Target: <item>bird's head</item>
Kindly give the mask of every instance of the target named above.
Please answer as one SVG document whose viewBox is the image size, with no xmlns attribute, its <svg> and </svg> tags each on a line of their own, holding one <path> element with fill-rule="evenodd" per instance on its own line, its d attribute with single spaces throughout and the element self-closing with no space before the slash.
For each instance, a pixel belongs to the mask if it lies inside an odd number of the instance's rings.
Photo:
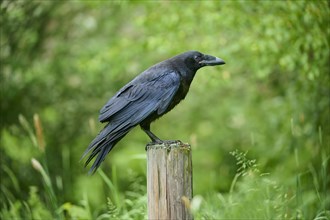
<svg viewBox="0 0 330 220">
<path fill-rule="evenodd" d="M 222 65 L 226 63 L 221 59 L 217 57 L 201 53 L 197 51 L 189 51 L 182 54 L 183 55 L 185 64 L 189 67 L 191 67 L 196 71 L 201 68 L 205 66 L 209 66 Z"/>
</svg>

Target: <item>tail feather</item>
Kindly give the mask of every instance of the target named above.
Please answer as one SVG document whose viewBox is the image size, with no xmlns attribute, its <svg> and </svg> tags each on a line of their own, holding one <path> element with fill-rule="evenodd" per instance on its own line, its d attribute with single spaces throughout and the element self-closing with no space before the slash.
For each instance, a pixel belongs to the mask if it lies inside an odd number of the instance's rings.
<svg viewBox="0 0 330 220">
<path fill-rule="evenodd" d="M 89 164 L 92 159 L 100 152 L 102 148 L 100 147 L 96 147 L 89 156 L 85 163 L 85 167 Z"/>
<path fill-rule="evenodd" d="M 98 150 L 96 154 L 92 156 L 92 154 L 88 159 L 88 161 L 91 161 L 98 153 L 98 155 L 95 160 L 93 164 L 88 173 L 90 174 L 90 175 L 95 173 L 95 172 L 104 160 L 106 156 L 111 150 L 114 146 L 114 144 L 110 143 L 109 145 L 105 146 Z"/>
<path fill-rule="evenodd" d="M 118 141 L 119 141 L 135 126 L 129 126 L 127 123 L 126 126 L 120 126 L 120 129 L 118 130 L 118 126 L 114 126 L 113 124 L 108 123 L 92 142 L 90 144 L 84 153 L 81 159 L 87 156 L 88 154 L 88 157 L 85 163 L 85 167 L 96 157 L 95 161 L 94 162 L 89 171 L 89 174 L 93 174 L 98 168 L 104 160 L 107 154 L 111 151 Z"/>
</svg>

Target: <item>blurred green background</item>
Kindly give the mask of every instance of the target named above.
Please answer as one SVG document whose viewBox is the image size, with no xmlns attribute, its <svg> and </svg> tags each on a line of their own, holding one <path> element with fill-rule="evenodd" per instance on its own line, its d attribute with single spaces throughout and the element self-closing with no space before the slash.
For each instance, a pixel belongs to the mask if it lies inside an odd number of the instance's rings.
<svg viewBox="0 0 330 220">
<path fill-rule="evenodd" d="M 172 111 L 152 125 L 152 130 L 163 139 L 179 139 L 192 145 L 194 197 L 191 206 L 196 219 L 258 218 L 263 219 L 330 219 L 329 145 L 330 135 L 330 66 L 329 61 L 330 7 L 327 1 L 73 1 L 15 1 L 3 0 L 1 4 L 1 166 L 1 219 L 146 219 L 146 156 L 144 148 L 149 139 L 138 127 L 121 141 L 107 157 L 98 173 L 89 177 L 80 157 L 90 142 L 103 126 L 97 120 L 99 110 L 116 91 L 149 66 L 187 50 L 194 50 L 220 57 L 226 61 L 225 66 L 201 69 L 196 76 L 186 99 Z"/>
</svg>

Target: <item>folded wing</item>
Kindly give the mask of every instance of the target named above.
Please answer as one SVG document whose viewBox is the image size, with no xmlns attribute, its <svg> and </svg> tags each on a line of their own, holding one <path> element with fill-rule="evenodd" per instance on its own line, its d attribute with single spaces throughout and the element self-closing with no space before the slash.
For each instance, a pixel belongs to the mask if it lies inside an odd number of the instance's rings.
<svg viewBox="0 0 330 220">
<path fill-rule="evenodd" d="M 141 79 L 132 81 L 124 87 L 113 97 L 112 97 L 100 111 L 99 120 L 102 122 L 109 122 L 98 135 L 90 144 L 83 156 L 83 157 L 90 153 L 89 157 L 86 162 L 86 166 L 97 154 L 97 157 L 91 169 L 92 172 L 94 172 L 117 142 L 122 138 L 134 127 L 151 114 L 155 112 L 160 115 L 165 112 L 177 91 L 180 85 L 180 77 L 178 73 L 174 72 L 168 72 L 159 75 L 151 79 L 145 80 Z"/>
</svg>

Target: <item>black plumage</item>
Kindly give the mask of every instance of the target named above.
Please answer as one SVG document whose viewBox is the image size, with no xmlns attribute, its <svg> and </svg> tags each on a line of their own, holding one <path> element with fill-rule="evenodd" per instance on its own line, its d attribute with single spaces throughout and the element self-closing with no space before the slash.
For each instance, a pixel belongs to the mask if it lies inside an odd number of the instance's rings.
<svg viewBox="0 0 330 220">
<path fill-rule="evenodd" d="M 97 156 L 89 172 L 95 172 L 112 148 L 133 128 L 139 124 L 153 142 L 162 143 L 160 139 L 150 131 L 150 123 L 172 109 L 185 97 L 197 70 L 205 66 L 221 65 L 226 63 L 219 58 L 212 56 L 203 54 L 197 51 L 188 51 L 161 62 L 149 68 L 136 77 L 130 82 L 123 87 L 110 99 L 100 111 L 99 122 L 107 122 L 107 124 L 94 140 L 90 143 L 83 156 L 84 157 L 89 154 L 85 166 L 96 156 Z"/>
</svg>

